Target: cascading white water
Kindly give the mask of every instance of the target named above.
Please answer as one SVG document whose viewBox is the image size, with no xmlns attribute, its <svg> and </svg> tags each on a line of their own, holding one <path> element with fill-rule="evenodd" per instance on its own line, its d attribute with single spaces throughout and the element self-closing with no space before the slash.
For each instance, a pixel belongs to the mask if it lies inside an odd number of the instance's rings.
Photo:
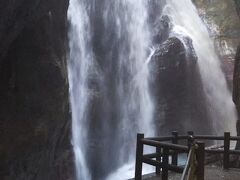
<svg viewBox="0 0 240 180">
<path fill-rule="evenodd" d="M 93 61 L 93 56 L 91 46 L 91 29 L 89 19 L 89 15 L 87 9 L 87 4 L 82 1 L 75 0 L 71 0 L 68 12 L 68 17 L 71 23 L 69 35 L 70 58 L 68 66 L 69 81 L 70 91 L 70 96 L 72 116 L 72 142 L 74 150 L 75 156 L 75 162 L 77 179 L 81 179 L 86 180 L 91 178 L 86 161 L 86 150 L 83 145 L 87 143 L 87 110 L 89 95 L 87 84 L 88 82 L 88 78 Z"/>
<path fill-rule="evenodd" d="M 127 139 L 133 135 L 135 139 L 136 132 L 143 132 L 147 135 L 153 135 L 154 131 L 153 127 L 151 123 L 153 114 L 153 104 L 150 96 L 148 84 L 148 79 L 149 73 L 147 63 L 146 63 L 153 53 L 147 54 L 147 52 L 151 44 L 151 39 L 148 27 L 147 20 L 148 16 L 147 9 L 147 2 L 143 0 L 112 0 L 112 5 L 108 1 L 104 15 L 104 19 L 105 25 L 107 25 L 110 17 L 113 15 L 116 23 L 118 40 L 124 39 L 126 37 L 128 38 L 122 44 L 120 48 L 120 52 L 118 58 L 120 63 L 118 68 L 120 69 L 119 75 L 120 79 L 117 85 L 118 89 L 118 94 L 123 100 L 121 105 L 123 109 L 122 110 L 123 115 L 122 122 L 122 129 L 129 129 L 129 123 L 133 112 L 138 124 L 138 129 L 132 130 L 135 132 L 128 134 L 131 136 L 126 136 Z M 125 82 L 126 70 L 130 75 L 129 82 Z M 129 85 L 128 89 L 130 90 L 129 94 L 125 94 L 124 89 L 126 85 Z M 126 49 L 127 46 L 130 49 Z M 126 153 L 126 150 L 123 152 Z"/>
<path fill-rule="evenodd" d="M 68 17 L 71 25 L 69 34 L 70 46 L 70 58 L 68 66 L 72 117 L 72 140 L 75 156 L 76 172 L 78 180 L 86 180 L 102 178 L 103 177 L 92 177 L 92 173 L 96 173 L 89 166 L 86 152 L 92 137 L 98 137 L 99 145 L 95 143 L 90 143 L 102 147 L 97 151 L 102 153 L 100 158 L 102 162 L 93 162 L 98 163 L 107 166 L 109 159 L 105 158 L 109 155 L 107 152 L 115 149 L 114 156 L 118 158 L 115 163 L 117 167 L 134 160 L 134 146 L 137 132 L 143 132 L 147 135 L 154 135 L 154 130 L 151 123 L 153 114 L 153 105 L 150 94 L 148 84 L 148 71 L 147 62 L 152 54 L 148 54 L 150 43 L 150 36 L 147 21 L 148 16 L 147 9 L 146 0 L 111 0 L 99 2 L 92 0 L 70 0 L 70 4 L 68 12 Z M 102 113 L 94 122 L 100 123 L 96 133 L 93 129 L 94 125 L 90 124 L 91 118 L 89 113 L 92 107 L 91 102 L 93 98 L 100 99 Z M 107 146 L 101 146 L 101 142 L 107 141 Z M 105 136 L 110 136 L 111 141 L 104 139 Z M 95 90 L 90 84 L 97 84 Z M 99 137 L 98 134 L 103 134 L 104 137 Z M 99 20 L 94 24 L 93 23 L 95 19 Z M 116 122 L 112 122 L 113 116 Z M 102 51 L 98 50 L 100 45 Z M 111 147 L 112 142 L 115 147 Z M 90 160 L 92 156 L 88 154 Z M 97 33 L 101 30 L 101 34 Z M 93 126 L 91 130 L 89 126 Z"/>
<path fill-rule="evenodd" d="M 225 77 L 220 65 L 221 63 L 215 51 L 213 40 L 211 39 L 207 28 L 199 16 L 197 10 L 191 0 L 181 0 L 181 2 L 177 0 L 167 0 L 162 14 L 169 16 L 173 25 L 172 35 L 175 36 L 181 35 L 185 35 L 191 38 L 196 54 L 198 58 L 198 62 L 203 83 L 205 94 L 207 98 L 208 103 L 207 105 L 210 110 L 210 112 L 213 128 L 215 129 L 216 133 L 223 134 L 223 131 L 229 131 L 234 134 L 236 133 L 235 122 L 237 118 L 236 116 L 235 107 L 233 103 L 230 91 L 228 89 Z"/>
</svg>

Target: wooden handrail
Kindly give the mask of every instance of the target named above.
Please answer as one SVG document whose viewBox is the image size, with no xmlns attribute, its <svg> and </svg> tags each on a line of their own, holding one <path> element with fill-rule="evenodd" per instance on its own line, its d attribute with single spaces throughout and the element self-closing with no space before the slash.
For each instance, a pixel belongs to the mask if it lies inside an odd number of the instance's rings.
<svg viewBox="0 0 240 180">
<path fill-rule="evenodd" d="M 162 141 L 171 141 L 172 139 L 172 137 L 170 136 L 164 136 L 162 137 L 153 137 L 145 138 L 147 140 Z"/>
<path fill-rule="evenodd" d="M 224 140 L 224 136 L 220 136 L 206 135 L 196 135 L 195 134 L 194 139 L 201 140 Z"/>
<path fill-rule="evenodd" d="M 164 148 L 168 148 L 174 150 L 182 150 L 187 152 L 188 151 L 188 147 L 187 146 L 174 144 L 163 142 L 156 141 L 147 139 L 143 139 L 139 140 L 145 145 L 147 145 L 155 147 Z"/>
<path fill-rule="evenodd" d="M 193 148 L 196 148 L 194 144 L 190 150 L 186 163 L 184 170 L 182 175 L 181 180 L 185 180 L 185 178 L 188 174 L 190 172 L 188 172 L 191 165 L 192 158 L 194 158 L 195 154 L 195 149 Z"/>
<path fill-rule="evenodd" d="M 240 140 L 240 136 L 232 136 L 231 135 L 230 140 L 235 141 L 239 141 Z"/>
<path fill-rule="evenodd" d="M 186 177 L 188 177 L 188 180 L 190 176 L 192 180 L 193 179 L 196 178 L 191 176 L 193 176 L 195 172 L 194 173 L 196 166 L 195 162 L 196 160 L 196 149 L 199 147 L 195 144 L 194 146 L 193 144 L 188 155 L 187 161 L 182 175 L 181 180 L 185 180 Z"/>
<path fill-rule="evenodd" d="M 136 157 L 135 174 L 135 180 L 141 180 L 142 176 L 142 163 L 146 163 L 151 165 L 156 166 L 156 174 L 160 174 L 162 171 L 162 180 L 168 180 L 168 172 L 169 170 L 177 172 L 183 172 L 183 167 L 177 166 L 178 162 L 177 163 L 178 154 L 182 153 L 186 153 L 190 151 L 187 163 L 185 167 L 187 172 L 188 165 L 189 167 L 188 162 L 191 155 L 191 150 L 192 145 L 197 143 L 199 147 L 196 151 L 196 157 L 198 162 L 197 169 L 195 173 L 198 180 L 204 180 L 204 153 L 223 154 L 224 158 L 224 168 L 227 169 L 229 168 L 229 158 L 230 154 L 235 154 L 240 155 L 240 150 L 230 150 L 230 141 L 236 141 L 240 140 L 240 136 L 230 136 L 230 132 L 225 132 L 224 136 L 202 135 L 196 135 L 190 130 L 187 135 L 180 136 L 175 130 L 171 136 L 158 137 L 144 138 L 144 134 L 138 134 L 137 139 Z M 195 142 L 195 140 L 223 140 L 224 144 L 223 149 L 205 149 L 204 143 Z M 156 153 L 148 154 L 143 155 L 143 149 L 144 145 L 156 147 Z M 178 144 L 178 140 L 187 140 L 187 146 Z M 169 164 L 169 156 L 172 156 L 172 160 L 171 164 Z"/>
<path fill-rule="evenodd" d="M 194 139 L 199 140 L 224 140 L 224 136 L 220 136 L 208 135 L 193 135 Z M 171 136 L 165 136 L 161 137 L 153 137 L 145 138 L 145 139 L 157 141 L 172 141 L 173 137 Z M 187 140 L 189 136 L 187 135 L 180 135 L 175 138 L 178 140 Z M 230 139 L 232 141 L 240 141 L 240 136 L 231 136 Z"/>
</svg>

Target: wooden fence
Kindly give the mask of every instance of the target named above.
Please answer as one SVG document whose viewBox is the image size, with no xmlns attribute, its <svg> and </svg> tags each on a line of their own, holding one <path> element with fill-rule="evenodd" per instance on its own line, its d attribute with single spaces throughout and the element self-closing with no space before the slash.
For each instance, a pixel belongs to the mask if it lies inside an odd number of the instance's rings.
<svg viewBox="0 0 240 180">
<path fill-rule="evenodd" d="M 193 173 L 197 180 L 204 180 L 204 167 L 205 153 L 223 154 L 223 165 L 224 169 L 230 168 L 229 162 L 229 158 L 231 154 L 240 155 L 240 150 L 230 150 L 230 141 L 240 141 L 240 136 L 230 136 L 230 132 L 225 132 L 223 136 L 201 135 L 196 135 L 191 131 L 188 132 L 188 135 L 182 136 L 179 135 L 177 131 L 172 132 L 172 136 L 162 137 L 144 138 L 144 134 L 138 134 L 137 137 L 136 155 L 135 174 L 135 180 L 142 180 L 142 167 L 143 163 L 155 166 L 156 168 L 156 174 L 162 176 L 162 180 L 168 180 L 168 170 L 179 173 L 184 173 L 183 176 L 184 178 L 188 172 L 187 169 L 193 164 L 189 164 L 190 160 L 189 157 L 186 164 L 186 168 L 178 165 L 178 155 L 184 153 L 189 153 L 192 148 L 195 147 L 196 167 L 196 171 Z M 224 149 L 205 149 L 205 143 L 200 140 L 224 140 Z M 156 147 L 156 152 L 151 154 L 144 154 L 144 146 L 149 146 Z M 177 143 L 181 140 L 187 140 L 187 145 L 181 145 Z M 168 161 L 171 155 L 171 163 Z"/>
</svg>

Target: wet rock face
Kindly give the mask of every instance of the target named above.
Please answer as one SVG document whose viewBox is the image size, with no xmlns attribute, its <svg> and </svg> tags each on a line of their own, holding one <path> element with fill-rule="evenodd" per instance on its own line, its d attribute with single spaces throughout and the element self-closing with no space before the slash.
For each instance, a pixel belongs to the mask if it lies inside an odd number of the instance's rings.
<svg viewBox="0 0 240 180">
<path fill-rule="evenodd" d="M 153 94 L 155 98 L 156 111 L 155 118 L 157 126 L 160 135 L 165 135 L 170 133 L 168 132 L 177 130 L 181 133 L 185 133 L 189 130 L 193 130 L 197 133 L 207 133 L 209 134 L 214 133 L 211 127 L 206 106 L 200 75 L 197 64 L 197 59 L 191 43 L 191 40 L 187 38 L 184 40 L 188 50 L 186 50 L 182 41 L 175 37 L 168 39 L 158 46 L 156 51 L 151 60 L 150 65 L 152 79 Z M 209 126 L 201 127 L 203 123 Z"/>
<path fill-rule="evenodd" d="M 238 0 L 234 0 L 234 2 L 235 2 L 238 15 L 240 16 L 240 1 Z"/>
<path fill-rule="evenodd" d="M 234 64 L 234 60 L 236 52 L 237 47 L 240 41 L 240 25 L 235 2 L 238 3 L 240 2 L 237 0 L 213 0 L 209 1 L 205 0 L 193 0 L 193 1 L 198 9 L 200 15 L 205 23 L 208 25 L 211 36 L 215 39 L 215 43 L 216 49 L 219 55 L 219 56 L 223 63 L 223 69 L 227 78 L 229 86 L 232 87 L 233 74 Z"/>
<path fill-rule="evenodd" d="M 72 156 L 70 141 L 70 124 L 68 100 L 68 87 L 66 61 L 67 39 L 67 25 L 66 20 L 67 16 L 68 0 L 52 0 L 48 1 L 34 0 L 16 0 L 12 1 L 4 1 L 0 3 L 0 65 L 0 140 L 1 144 L 0 149 L 0 179 L 13 180 L 11 179 L 28 180 L 32 179 L 41 180 L 56 180 L 67 179 L 73 175 Z"/>
<path fill-rule="evenodd" d="M 233 83 L 233 100 L 236 105 L 239 117 L 240 113 L 240 100 L 239 96 L 240 88 L 240 80 L 239 76 L 240 68 L 240 59 L 239 61 L 240 54 L 240 50 L 239 46 L 240 40 L 240 23 L 239 19 L 240 13 L 240 0 L 227 0 L 229 1 L 221 0 L 214 0 L 210 1 L 200 0 L 193 0 L 198 8 L 200 13 L 204 20 L 208 23 L 209 27 L 213 29 L 212 35 L 215 39 L 215 43 L 220 56 L 223 62 L 223 69 L 225 72 L 227 79 L 231 88 Z M 240 136 L 240 122 L 238 119 L 237 124 L 237 132 Z M 240 144 L 238 143 L 236 148 L 240 149 Z"/>
<path fill-rule="evenodd" d="M 236 105 L 238 114 L 238 117 L 240 117 L 240 45 L 238 45 L 237 52 L 236 52 L 234 68 L 233 83 L 233 100 Z M 240 18 L 240 1 L 236 0 L 235 0 L 237 12 Z M 238 118 L 237 125 L 237 135 L 240 136 L 240 121 Z M 238 142 L 236 146 L 236 149 L 240 149 L 240 143 Z"/>
<path fill-rule="evenodd" d="M 240 117 L 240 45 L 237 50 L 236 56 L 234 69 L 233 84 L 233 100 L 236 105 L 238 114 L 238 117 Z M 237 128 L 237 135 L 240 136 L 240 122 L 238 118 L 237 125 L 236 124 Z M 240 149 L 240 144 L 238 141 L 237 144 L 236 148 L 239 149 Z"/>
</svg>

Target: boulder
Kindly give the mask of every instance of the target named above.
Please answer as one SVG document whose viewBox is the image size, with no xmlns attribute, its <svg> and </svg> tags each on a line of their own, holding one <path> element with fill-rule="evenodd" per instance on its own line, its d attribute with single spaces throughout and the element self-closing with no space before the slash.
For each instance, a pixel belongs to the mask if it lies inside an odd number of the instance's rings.
<svg viewBox="0 0 240 180">
<path fill-rule="evenodd" d="M 207 133 L 209 134 L 214 133 L 212 129 L 210 120 L 209 120 L 207 107 L 205 105 L 205 98 L 200 75 L 197 63 L 197 59 L 193 48 L 191 40 L 187 37 L 181 40 L 177 37 L 173 37 L 168 39 L 157 47 L 155 53 L 152 58 L 149 65 L 151 70 L 151 87 L 153 87 L 153 93 L 156 98 L 155 102 L 156 106 L 155 114 L 155 118 L 159 135 L 165 135 L 172 131 L 178 131 L 181 133 L 186 133 L 186 131 L 193 130 L 197 133 Z M 203 128 L 202 124 L 207 124 Z"/>
</svg>

